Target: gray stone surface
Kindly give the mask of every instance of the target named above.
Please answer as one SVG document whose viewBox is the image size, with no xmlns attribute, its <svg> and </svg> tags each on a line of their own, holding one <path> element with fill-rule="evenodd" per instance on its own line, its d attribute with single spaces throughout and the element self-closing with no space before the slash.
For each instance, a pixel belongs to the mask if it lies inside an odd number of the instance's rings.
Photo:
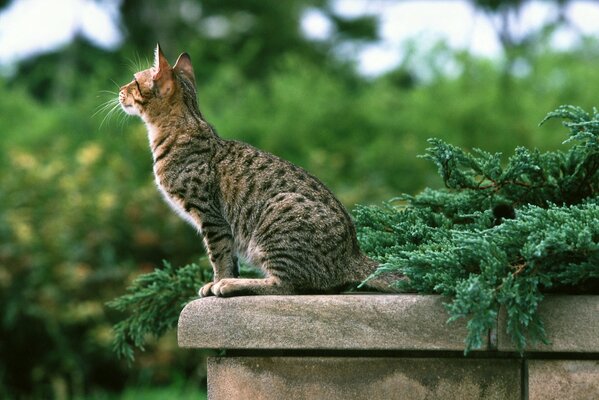
<svg viewBox="0 0 599 400">
<path fill-rule="evenodd" d="M 178 330 L 178 342 L 181 347 L 215 349 L 323 349 L 382 350 L 463 350 L 466 331 L 464 323 L 446 324 L 448 315 L 442 303 L 446 300 L 439 296 L 407 295 L 388 295 L 350 294 L 344 295 L 306 296 L 260 296 L 225 298 L 203 298 L 189 303 L 181 313 Z"/>
<path fill-rule="evenodd" d="M 315 399 L 338 400 L 356 399 L 385 400 L 401 399 L 406 400 L 424 399 L 463 400 L 473 399 L 498 400 L 521 399 L 520 364 L 514 360 L 437 359 L 397 358 L 349 358 L 327 357 L 291 358 L 283 357 L 213 357 L 208 359 L 208 399 L 213 400 L 276 400 Z"/>
<path fill-rule="evenodd" d="M 592 352 L 599 353 L 599 296 L 588 295 L 572 296 L 547 296 L 540 305 L 540 314 L 545 326 L 547 337 L 552 344 L 548 345 L 540 344 L 528 344 L 525 351 L 560 352 Z M 506 332 L 506 313 L 504 308 L 499 314 L 498 329 L 498 350 L 503 351 L 515 351 L 516 349 Z"/>
<path fill-rule="evenodd" d="M 529 363 L 529 400 L 595 400 L 599 399 L 599 360 L 580 361 L 558 360 L 531 360 Z"/>
<path fill-rule="evenodd" d="M 526 350 L 545 353 L 528 357 L 553 359 L 531 359 L 526 362 L 527 370 L 521 371 L 523 360 L 516 357 L 507 359 L 515 349 L 505 332 L 507 318 L 503 309 L 499 315 L 496 340 L 498 352 L 486 351 L 482 358 L 455 358 L 447 350 L 462 351 L 466 331 L 464 323 L 448 325 L 442 296 L 369 294 L 321 296 L 264 296 L 202 299 L 191 302 L 182 312 L 179 321 L 178 339 L 180 347 L 224 349 L 247 349 L 253 352 L 228 352 L 229 356 L 208 358 L 208 382 L 209 398 L 213 400 L 258 399 L 441 399 L 599 399 L 599 296 L 548 296 L 541 305 L 541 313 L 551 345 L 530 345 Z M 397 350 L 411 353 L 388 353 L 396 357 L 372 357 L 368 350 Z M 310 352 L 260 352 L 260 350 L 314 350 Z M 558 360 L 561 351 L 581 360 Z M 352 350 L 356 352 L 326 353 L 318 350 Z M 521 380 L 528 376 L 527 388 L 521 388 Z M 425 358 L 411 358 L 406 355 L 425 354 Z M 363 357 L 358 357 L 359 351 L 365 351 Z M 346 357 L 331 357 L 338 354 Z"/>
</svg>

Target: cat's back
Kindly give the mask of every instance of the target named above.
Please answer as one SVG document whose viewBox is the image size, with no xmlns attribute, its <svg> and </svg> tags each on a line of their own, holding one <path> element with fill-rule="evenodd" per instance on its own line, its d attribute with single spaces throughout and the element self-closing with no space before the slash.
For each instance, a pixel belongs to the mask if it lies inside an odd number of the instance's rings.
<svg viewBox="0 0 599 400">
<path fill-rule="evenodd" d="M 224 212 L 238 241 L 240 253 L 244 253 L 250 261 L 260 263 L 252 252 L 258 247 L 263 253 L 271 253 L 277 247 L 284 243 L 287 252 L 298 252 L 297 257 L 302 259 L 302 264 L 328 265 L 343 264 L 346 270 L 350 259 L 360 254 L 353 223 L 348 213 L 341 203 L 323 183 L 303 169 L 274 155 L 238 141 L 225 141 L 215 161 L 222 199 Z M 340 271 L 329 271 L 332 279 L 337 275 Z"/>
<path fill-rule="evenodd" d="M 225 202 L 241 206 L 250 204 L 254 206 L 263 205 L 276 197 L 280 198 L 282 193 L 292 195 L 299 199 L 299 203 L 310 202 L 322 205 L 322 213 L 326 210 L 330 213 L 329 217 L 337 216 L 351 223 L 351 219 L 342 205 L 328 188 L 317 178 L 302 168 L 273 154 L 263 151 L 243 142 L 230 140 L 232 141 L 225 141 L 221 151 L 215 157 L 215 162 L 222 193 Z"/>
</svg>

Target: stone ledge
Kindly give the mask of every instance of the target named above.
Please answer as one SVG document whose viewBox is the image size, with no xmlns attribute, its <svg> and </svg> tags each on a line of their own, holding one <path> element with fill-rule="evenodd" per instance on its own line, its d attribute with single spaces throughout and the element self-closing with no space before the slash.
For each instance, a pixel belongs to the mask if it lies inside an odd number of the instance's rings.
<svg viewBox="0 0 599 400">
<path fill-rule="evenodd" d="M 466 328 L 463 321 L 447 325 L 448 315 L 442 303 L 447 300 L 440 296 L 403 294 L 399 295 L 367 294 L 349 294 L 343 295 L 287 296 L 260 296 L 225 298 L 204 298 L 193 301 L 186 306 L 179 319 L 178 334 L 179 347 L 188 348 L 219 349 L 255 349 L 293 350 L 308 349 L 335 350 L 416 350 L 463 351 Z"/>
<path fill-rule="evenodd" d="M 457 356 L 456 351 L 463 352 L 466 333 L 465 320 L 448 326 L 443 297 L 427 295 L 360 295 L 299 296 L 266 296 L 200 299 L 189 303 L 180 315 L 178 337 L 180 347 L 229 350 L 224 356 L 208 358 L 208 398 L 212 400 L 325 398 L 331 400 L 366 398 L 375 400 L 402 399 L 555 399 L 574 400 L 597 397 L 599 384 L 599 296 L 546 296 L 540 310 L 551 345 L 530 345 L 523 355 L 518 354 L 505 333 L 506 323 L 505 310 L 501 310 L 496 328 L 490 332 L 492 350 L 480 352 L 474 357 Z"/>
<path fill-rule="evenodd" d="M 446 324 L 448 315 L 442 303 L 447 300 L 440 296 L 404 294 L 398 295 L 370 294 L 347 294 L 342 295 L 286 296 L 258 296 L 227 298 L 206 298 L 193 301 L 186 306 L 180 316 L 178 334 L 180 346 L 190 348 L 219 349 L 320 350 L 463 351 L 466 332 L 464 319 L 452 324 Z M 567 353 L 599 353 L 599 296 L 593 295 L 565 296 L 547 296 L 541 304 L 540 311 L 550 345 L 529 343 L 526 352 Z M 501 352 L 517 352 L 506 332 L 506 312 L 502 309 L 498 317 L 496 349 Z"/>
<path fill-rule="evenodd" d="M 529 343 L 525 350 L 529 352 L 561 352 L 584 353 L 599 353 L 599 295 L 561 295 L 559 296 L 547 296 L 540 304 L 539 311 L 545 327 L 547 337 L 551 343 L 547 345 L 540 343 Z M 506 332 L 506 312 L 503 308 L 499 314 L 498 327 L 498 350 L 510 352 L 516 349 Z"/>
</svg>

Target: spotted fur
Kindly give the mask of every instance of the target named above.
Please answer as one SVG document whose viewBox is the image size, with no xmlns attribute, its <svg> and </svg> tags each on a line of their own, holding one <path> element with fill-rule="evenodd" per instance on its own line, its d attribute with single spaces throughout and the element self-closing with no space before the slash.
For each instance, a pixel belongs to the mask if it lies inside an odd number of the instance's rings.
<svg viewBox="0 0 599 400">
<path fill-rule="evenodd" d="M 200 296 L 229 296 L 249 294 L 335 293 L 361 281 L 374 271 L 377 264 L 362 254 L 359 248 L 354 225 L 347 211 L 323 183 L 302 169 L 278 157 L 237 141 L 223 140 L 205 120 L 198 107 L 193 70 L 189 56 L 183 53 L 172 69 L 157 46 L 154 66 L 147 70 L 136 73 L 132 82 L 122 87 L 119 94 L 120 105 L 127 113 L 141 117 L 147 126 L 156 183 L 166 200 L 177 213 L 200 231 L 214 272 L 214 281 L 200 288 Z M 265 279 L 238 279 L 238 256 L 265 271 Z"/>
</svg>

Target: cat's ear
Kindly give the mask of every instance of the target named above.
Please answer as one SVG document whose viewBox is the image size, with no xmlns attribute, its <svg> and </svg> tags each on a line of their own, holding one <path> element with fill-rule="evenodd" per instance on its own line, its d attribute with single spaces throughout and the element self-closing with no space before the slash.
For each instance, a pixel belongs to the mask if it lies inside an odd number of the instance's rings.
<svg viewBox="0 0 599 400">
<path fill-rule="evenodd" d="M 186 53 L 182 53 L 177 60 L 173 68 L 174 72 L 181 73 L 195 85 L 195 78 L 193 69 L 190 56 Z"/>
<path fill-rule="evenodd" d="M 161 49 L 159 44 L 157 44 L 154 54 L 154 60 L 152 80 L 157 80 L 161 79 L 170 70 L 170 66 L 168 62 Z"/>
<path fill-rule="evenodd" d="M 155 52 L 154 64 L 153 68 L 152 79 L 159 92 L 161 96 L 165 96 L 171 92 L 173 88 L 172 70 L 166 58 L 162 52 L 158 43 Z"/>
</svg>

